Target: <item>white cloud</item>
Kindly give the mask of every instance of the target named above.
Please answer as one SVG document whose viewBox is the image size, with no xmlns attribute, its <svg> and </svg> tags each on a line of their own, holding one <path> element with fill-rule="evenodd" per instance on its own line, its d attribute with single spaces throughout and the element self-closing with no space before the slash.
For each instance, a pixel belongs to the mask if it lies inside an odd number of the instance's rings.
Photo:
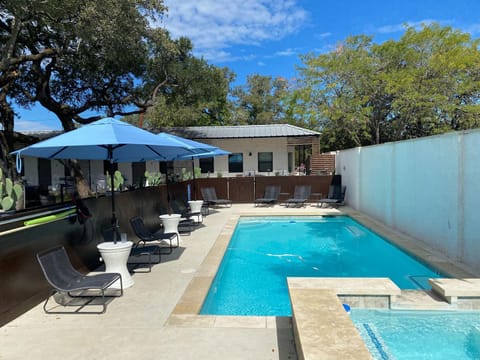
<svg viewBox="0 0 480 360">
<path fill-rule="evenodd" d="M 441 20 L 426 19 L 419 21 L 407 21 L 403 23 L 399 24 L 395 24 L 383 26 L 376 29 L 377 33 L 385 34 L 396 33 L 404 32 L 406 27 L 412 27 L 418 30 L 420 30 L 422 26 L 426 25 L 427 26 L 432 24 L 437 23 L 443 26 L 451 26 L 463 32 L 469 33 L 473 36 L 476 36 L 480 34 L 480 23 L 467 24 L 460 24 L 452 20 Z"/>
<path fill-rule="evenodd" d="M 471 35 L 475 36 L 479 34 L 480 34 L 480 24 L 478 23 L 474 24 L 471 24 L 465 27 L 461 28 L 461 30 L 471 34 Z"/>
<path fill-rule="evenodd" d="M 263 41 L 278 40 L 295 32 L 306 23 L 309 14 L 297 5 L 297 0 L 241 0 L 222 1 L 216 0 L 165 0 L 168 12 L 162 24 L 171 34 L 174 39 L 184 35 L 193 41 L 195 53 L 208 60 L 221 61 L 222 57 L 213 56 L 216 52 L 223 52 L 224 57 L 230 59 L 226 49 L 236 45 L 261 45 Z"/>
<path fill-rule="evenodd" d="M 404 32 L 406 27 L 412 27 L 418 29 L 420 29 L 423 25 L 427 25 L 427 26 L 435 22 L 442 23 L 441 21 L 438 21 L 430 19 L 423 19 L 425 20 L 417 21 L 408 21 L 398 24 L 387 25 L 377 28 L 376 32 L 383 34 L 395 33 L 400 32 Z"/>
<path fill-rule="evenodd" d="M 323 32 L 325 33 L 321 33 L 314 36 L 319 39 L 324 39 L 333 35 L 332 34 L 331 32 Z"/>
<path fill-rule="evenodd" d="M 297 51 L 293 49 L 289 48 L 284 50 L 276 52 L 274 56 L 283 56 L 281 57 L 289 56 L 293 56 L 297 55 Z"/>
<path fill-rule="evenodd" d="M 14 126 L 14 130 L 20 132 L 42 131 L 47 131 L 58 130 L 59 128 L 57 124 L 57 126 L 51 125 L 47 123 L 38 121 L 33 121 L 17 119 L 16 118 Z"/>
</svg>

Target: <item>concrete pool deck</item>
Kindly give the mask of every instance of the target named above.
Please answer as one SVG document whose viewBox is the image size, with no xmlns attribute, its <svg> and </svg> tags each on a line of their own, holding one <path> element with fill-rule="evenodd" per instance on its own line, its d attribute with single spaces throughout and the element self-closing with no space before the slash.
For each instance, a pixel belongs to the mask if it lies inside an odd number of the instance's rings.
<svg viewBox="0 0 480 360">
<path fill-rule="evenodd" d="M 346 207 L 336 209 L 321 209 L 308 205 L 304 208 L 286 208 L 281 206 L 257 208 L 250 204 L 235 204 L 230 208 L 216 208 L 204 220 L 204 224 L 188 236 L 182 236 L 183 245 L 171 255 L 162 256 L 162 262 L 154 266 L 151 273 L 137 273 L 133 275 L 136 284 L 126 290 L 123 297 L 114 299 L 108 306 L 107 312 L 102 315 L 46 315 L 41 304 L 1 328 L 0 345 L 0 359 L 83 359 L 87 358 L 104 359 L 273 359 L 297 359 L 291 317 L 241 317 L 201 316 L 197 315 L 199 303 L 203 301 L 205 285 L 209 284 L 215 272 L 238 216 L 243 215 L 313 215 L 348 213 L 378 233 L 400 243 L 410 251 L 438 265 L 441 270 L 469 278 L 476 277 L 464 267 L 458 267 L 450 263 L 439 254 L 397 232 L 393 231 L 369 218 Z"/>
</svg>

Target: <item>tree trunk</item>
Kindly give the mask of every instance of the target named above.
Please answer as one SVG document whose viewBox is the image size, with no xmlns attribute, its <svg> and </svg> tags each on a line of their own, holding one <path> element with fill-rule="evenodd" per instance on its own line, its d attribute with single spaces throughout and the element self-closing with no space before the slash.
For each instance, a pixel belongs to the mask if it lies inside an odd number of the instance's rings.
<svg viewBox="0 0 480 360">
<path fill-rule="evenodd" d="M 14 150 L 14 140 L 15 138 L 13 128 L 14 130 L 14 112 L 9 103 L 6 96 L 7 90 L 4 88 L 0 90 L 0 120 L 4 130 L 0 132 L 1 159 L 0 157 L 1 164 L 0 165 L 6 177 L 10 177 L 12 180 L 16 180 L 20 177 L 15 170 L 15 159 L 9 153 Z"/>
</svg>

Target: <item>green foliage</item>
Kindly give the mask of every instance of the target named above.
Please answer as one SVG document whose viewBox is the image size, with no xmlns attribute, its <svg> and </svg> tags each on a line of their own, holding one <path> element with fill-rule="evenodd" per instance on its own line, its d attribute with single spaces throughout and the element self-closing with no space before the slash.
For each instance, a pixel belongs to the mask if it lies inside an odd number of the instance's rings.
<svg viewBox="0 0 480 360">
<path fill-rule="evenodd" d="M 20 199 L 23 193 L 23 187 L 19 184 L 14 184 L 10 178 L 4 178 L 2 169 L 0 169 L 0 202 L 1 210 L 6 211 L 15 209 L 17 201 Z"/>
<path fill-rule="evenodd" d="M 123 186 L 125 181 L 123 176 L 119 170 L 114 171 L 113 187 L 113 191 L 117 191 L 121 190 L 122 186 Z M 106 179 L 107 185 L 110 190 L 112 189 L 112 184 L 111 177 L 108 171 L 106 173 Z"/>
<path fill-rule="evenodd" d="M 271 124 L 277 122 L 282 122 L 284 117 L 283 100 L 286 94 L 288 87 L 288 83 L 286 79 L 280 78 L 273 79 L 269 76 L 265 76 L 257 74 L 248 76 L 246 85 L 235 87 L 232 92 L 234 99 L 234 109 L 235 117 L 231 120 L 236 124 L 246 124 L 250 125 Z"/>
<path fill-rule="evenodd" d="M 153 172 L 151 173 L 147 171 L 146 170 L 144 175 L 146 179 L 146 186 L 156 186 L 162 184 L 162 174 L 159 172 Z"/>
<path fill-rule="evenodd" d="M 182 168 L 181 170 L 181 174 L 180 175 L 181 181 L 185 181 L 190 180 L 192 179 L 192 175 L 191 171 L 187 171 L 186 168 Z"/>
<path fill-rule="evenodd" d="M 472 40 L 470 35 L 451 28 L 432 24 L 419 30 L 408 26 L 403 36 L 397 41 L 392 40 L 381 44 L 375 44 L 370 36 L 350 36 L 332 52 L 319 55 L 306 55 L 302 57 L 301 79 L 285 101 L 286 107 L 285 113 L 289 121 L 306 124 L 310 128 L 315 127 L 322 132 L 321 145 L 323 151 L 340 149 L 431 135 L 453 130 L 461 130 L 480 126 L 480 61 L 479 40 Z"/>
<path fill-rule="evenodd" d="M 201 172 L 201 168 L 199 167 L 194 167 L 194 170 L 195 178 L 201 178 L 202 174 Z"/>
<path fill-rule="evenodd" d="M 191 42 L 183 41 L 177 41 L 177 45 L 180 50 L 178 55 L 172 58 L 163 59 L 161 64 L 157 63 L 152 64 L 152 75 L 159 78 L 169 72 L 169 82 L 159 89 L 154 105 L 147 114 L 147 127 L 170 126 L 223 125 L 228 117 L 228 103 L 227 98 L 230 84 L 234 76 L 227 68 L 219 68 L 209 64 L 205 60 L 195 58 L 191 53 Z"/>
</svg>

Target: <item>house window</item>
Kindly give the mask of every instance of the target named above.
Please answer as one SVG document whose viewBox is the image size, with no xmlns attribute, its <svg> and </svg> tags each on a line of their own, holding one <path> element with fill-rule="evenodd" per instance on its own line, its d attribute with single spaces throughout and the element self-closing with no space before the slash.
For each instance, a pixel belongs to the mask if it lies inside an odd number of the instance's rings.
<svg viewBox="0 0 480 360">
<path fill-rule="evenodd" d="M 261 172 L 271 172 L 273 169 L 273 152 L 259 152 L 258 155 L 258 171 Z"/>
<path fill-rule="evenodd" d="M 230 155 L 229 156 L 229 172 L 234 173 L 243 173 L 243 154 L 241 153 L 234 153 Z"/>
<path fill-rule="evenodd" d="M 214 159 L 213 157 L 210 157 L 206 158 L 200 158 L 199 160 L 199 164 L 201 169 L 201 173 L 213 173 L 214 171 Z"/>
</svg>

